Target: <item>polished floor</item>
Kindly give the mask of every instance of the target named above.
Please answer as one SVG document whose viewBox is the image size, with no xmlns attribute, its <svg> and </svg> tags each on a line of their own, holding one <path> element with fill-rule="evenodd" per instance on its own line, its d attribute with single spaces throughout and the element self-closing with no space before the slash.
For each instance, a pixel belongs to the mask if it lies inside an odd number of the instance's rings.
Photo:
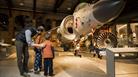
<svg viewBox="0 0 138 77">
<path fill-rule="evenodd" d="M 56 58 L 54 60 L 54 70 L 55 76 L 53 77 L 107 77 L 106 74 L 106 60 L 103 58 L 102 60 L 95 57 L 91 57 L 93 56 L 89 54 L 82 53 L 82 57 L 73 56 L 73 53 L 71 52 L 64 52 L 66 53 L 60 52 L 56 52 Z M 116 60 L 116 77 L 138 77 L 138 59 L 118 59 L 120 60 Z M 16 53 L 14 52 L 7 57 L 1 57 L 0 60 L 0 77 L 22 77 L 19 74 L 16 61 Z M 33 70 L 34 53 L 33 50 L 30 50 L 29 68 L 32 70 Z M 29 73 L 31 76 L 32 77 L 44 77 L 43 75 L 43 71 L 39 74 Z"/>
</svg>

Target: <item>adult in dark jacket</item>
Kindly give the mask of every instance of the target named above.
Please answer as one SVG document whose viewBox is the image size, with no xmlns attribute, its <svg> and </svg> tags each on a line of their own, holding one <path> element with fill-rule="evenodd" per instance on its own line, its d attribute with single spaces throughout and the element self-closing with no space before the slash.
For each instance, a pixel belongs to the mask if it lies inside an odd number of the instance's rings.
<svg viewBox="0 0 138 77">
<path fill-rule="evenodd" d="M 19 70 L 21 76 L 27 77 L 31 77 L 30 76 L 28 73 L 29 71 L 28 66 L 28 62 L 29 56 L 28 47 L 32 45 L 33 44 L 32 39 L 33 36 L 37 34 L 37 31 L 32 25 L 31 19 L 30 21 L 28 17 L 26 18 L 27 22 L 26 20 L 24 29 L 19 32 L 16 36 L 16 41 L 15 41 L 17 56 L 17 62 Z"/>
<path fill-rule="evenodd" d="M 24 30 L 17 34 L 15 44 L 16 45 L 17 59 L 18 66 L 20 73 L 20 75 L 27 76 L 28 77 L 28 74 L 27 74 L 29 70 L 28 69 L 28 60 L 29 58 L 28 45 L 31 45 L 32 41 L 31 43 L 31 37 L 35 35 L 36 33 L 36 32 L 33 28 L 29 27 L 27 28 L 24 29 Z"/>
</svg>

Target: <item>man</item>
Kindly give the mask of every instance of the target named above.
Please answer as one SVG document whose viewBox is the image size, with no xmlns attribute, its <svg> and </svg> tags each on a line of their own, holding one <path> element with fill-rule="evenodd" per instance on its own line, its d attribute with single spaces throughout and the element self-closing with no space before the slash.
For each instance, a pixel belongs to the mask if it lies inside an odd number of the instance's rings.
<svg viewBox="0 0 138 77">
<path fill-rule="evenodd" d="M 17 56 L 17 62 L 19 70 L 21 76 L 28 77 L 29 77 L 31 76 L 27 73 L 29 72 L 28 65 L 29 54 L 28 49 L 29 46 L 32 46 L 33 42 L 32 41 L 32 37 L 37 34 L 37 30 L 32 26 L 32 22 L 29 17 L 26 17 L 25 20 L 25 28 L 19 32 L 16 36 L 16 41 L 15 41 Z"/>
</svg>

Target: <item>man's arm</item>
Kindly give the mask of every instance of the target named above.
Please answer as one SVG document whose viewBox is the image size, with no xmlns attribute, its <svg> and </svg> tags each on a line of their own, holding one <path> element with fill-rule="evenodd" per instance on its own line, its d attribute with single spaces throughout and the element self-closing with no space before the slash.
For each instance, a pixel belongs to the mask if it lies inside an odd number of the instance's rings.
<svg viewBox="0 0 138 77">
<path fill-rule="evenodd" d="M 26 30 L 25 33 L 26 41 L 30 47 L 31 45 L 32 47 L 33 42 L 32 41 L 31 34 L 33 33 L 29 30 Z"/>
<path fill-rule="evenodd" d="M 39 44 L 32 44 L 32 46 L 37 47 L 45 47 L 45 44 L 43 43 Z"/>
</svg>

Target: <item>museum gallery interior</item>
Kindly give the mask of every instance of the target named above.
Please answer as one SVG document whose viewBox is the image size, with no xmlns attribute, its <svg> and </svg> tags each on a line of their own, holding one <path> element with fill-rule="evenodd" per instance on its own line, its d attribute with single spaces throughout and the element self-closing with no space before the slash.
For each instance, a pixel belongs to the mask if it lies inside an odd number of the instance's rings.
<svg viewBox="0 0 138 77">
<path fill-rule="evenodd" d="M 0 77 L 138 77 L 138 0 L 0 0 Z M 53 57 L 47 58 L 47 55 L 51 55 L 50 51 L 52 51 Z M 36 42 L 37 38 L 40 34 L 41 42 L 40 43 L 40 39 Z M 38 49 L 41 56 L 37 55 L 36 49 Z M 36 71 L 36 66 L 40 66 L 39 71 Z M 41 66 L 37 63 L 38 59 Z M 48 64 L 53 66 L 45 66 Z M 51 50 L 47 47 L 51 47 Z M 48 63 L 46 61 L 52 61 Z M 47 69 L 49 70 L 46 74 Z M 51 68 L 52 70 L 52 76 L 51 73 Z"/>
</svg>

